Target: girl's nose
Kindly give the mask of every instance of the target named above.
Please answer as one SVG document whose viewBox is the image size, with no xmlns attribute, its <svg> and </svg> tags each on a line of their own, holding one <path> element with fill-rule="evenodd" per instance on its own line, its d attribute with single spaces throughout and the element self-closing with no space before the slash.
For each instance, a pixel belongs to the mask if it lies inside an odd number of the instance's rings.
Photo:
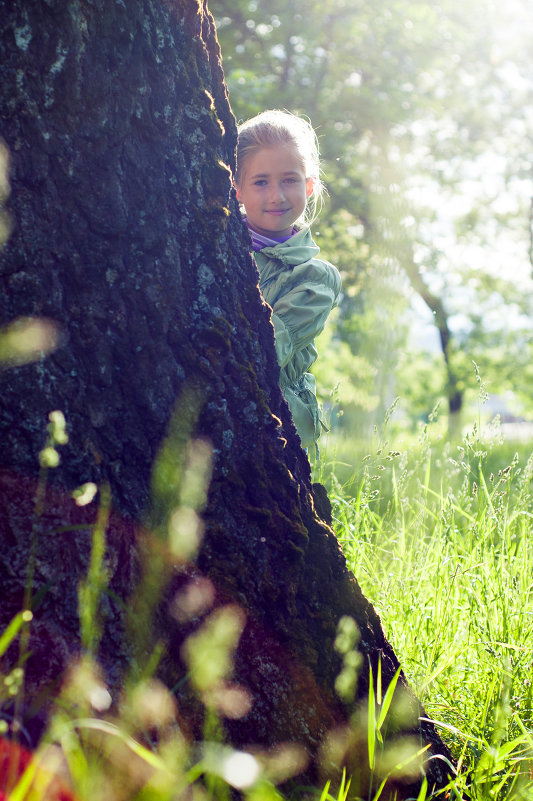
<svg viewBox="0 0 533 801">
<path fill-rule="evenodd" d="M 273 203 L 284 199 L 284 194 L 282 186 L 277 184 L 273 184 L 271 188 L 270 199 Z"/>
</svg>

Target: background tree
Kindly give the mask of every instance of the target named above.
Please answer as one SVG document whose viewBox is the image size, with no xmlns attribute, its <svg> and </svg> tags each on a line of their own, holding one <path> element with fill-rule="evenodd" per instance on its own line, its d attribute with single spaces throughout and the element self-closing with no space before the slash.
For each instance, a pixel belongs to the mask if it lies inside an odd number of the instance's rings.
<svg viewBox="0 0 533 801">
<path fill-rule="evenodd" d="M 202 631 L 208 640 L 217 620 L 227 620 L 234 643 L 234 680 L 249 703 L 223 721 L 232 744 L 270 746 L 290 739 L 308 757 L 295 768 L 317 782 L 318 754 L 333 727 L 342 727 L 341 751 L 359 777 L 357 791 L 364 792 L 370 780 L 359 745 L 345 727 L 354 710 L 364 710 L 372 670 L 388 686 L 399 666 L 375 612 L 348 571 L 335 536 L 316 513 L 308 464 L 278 386 L 278 372 L 269 313 L 261 300 L 247 239 L 230 190 L 236 132 L 225 91 L 213 23 L 204 3 L 170 4 L 136 0 L 100 7 L 91 2 L 27 4 L 21 1 L 2 5 L 0 109 L 3 136 L 9 153 L 11 233 L 0 255 L 1 319 L 5 327 L 22 318 L 50 319 L 58 346 L 31 364 L 9 366 L 0 377 L 2 398 L 1 549 L 2 625 L 25 604 L 34 614 L 24 675 L 25 704 L 13 710 L 12 731 L 22 726 L 34 745 L 53 706 L 53 695 L 73 658 L 82 651 L 96 652 L 116 700 L 127 668 L 143 673 L 157 656 L 154 639 L 165 643 L 158 674 L 175 690 L 182 719 L 192 736 L 201 734 L 205 704 L 224 716 L 222 669 L 217 693 L 199 703 L 195 691 L 203 691 L 187 644 Z M 417 720 L 420 710 L 401 674 L 398 694 L 404 700 L 388 719 L 390 738 L 401 737 L 405 730 L 429 745 L 431 754 L 448 753 L 430 722 Z M 346 648 L 335 648 L 339 620 L 359 628 L 360 674 L 355 688 L 353 659 L 348 689 L 339 697 L 334 683 L 356 644 L 354 630 Z M 441 787 L 446 780 L 443 761 L 428 762 L 428 781 Z M 390 779 L 401 795 L 413 793 L 413 776 Z M 101 542 L 107 517 L 107 546 L 94 565 L 95 543 Z M 141 551 L 150 559 L 141 585 Z M 68 443 L 62 428 L 56 409 L 67 419 Z M 92 485 L 101 489 L 94 501 L 85 493 Z M 7 653 L 8 666 L 18 659 L 17 648 Z M 154 625 L 149 610 L 161 596 Z M 61 443 L 61 463 L 50 471 Z M 124 632 L 136 628 L 135 644 Z M 195 567 L 186 558 L 198 550 Z M 48 440 L 44 428 L 52 411 Z M 151 479 L 158 452 L 159 469 Z"/>
<path fill-rule="evenodd" d="M 325 171 L 331 197 L 318 229 L 328 256 L 339 264 L 344 274 L 345 296 L 339 320 L 339 334 L 359 357 L 367 357 L 375 368 L 379 409 L 388 405 L 395 393 L 379 374 L 389 373 L 408 344 L 396 310 L 404 312 L 415 292 L 426 306 L 426 319 L 435 323 L 434 347 L 439 343 L 443 355 L 441 392 L 425 401 L 428 413 L 441 393 L 447 400 L 452 431 L 459 431 L 465 390 L 476 383 L 471 360 L 482 365 L 493 392 L 510 386 L 527 398 L 527 371 L 501 370 L 503 352 L 509 366 L 531 340 L 529 300 L 532 288 L 524 273 L 528 243 L 528 204 L 532 186 L 528 157 L 532 123 L 524 113 L 524 93 L 532 89 L 524 31 L 531 20 L 531 9 L 520 1 L 508 6 L 480 0 L 463 3 L 422 4 L 401 0 L 392 3 L 308 2 L 293 4 L 243 2 L 234 4 L 213 0 L 232 104 L 237 118 L 244 118 L 266 106 L 283 106 L 308 114 L 322 135 Z M 519 293 L 505 276 L 521 276 Z M 433 370 L 433 359 L 427 356 L 428 370 Z"/>
</svg>

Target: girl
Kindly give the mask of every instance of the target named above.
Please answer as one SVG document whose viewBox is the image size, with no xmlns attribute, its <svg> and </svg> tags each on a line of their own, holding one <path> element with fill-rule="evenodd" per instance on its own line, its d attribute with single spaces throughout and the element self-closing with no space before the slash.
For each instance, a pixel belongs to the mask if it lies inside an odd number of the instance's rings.
<svg viewBox="0 0 533 801">
<path fill-rule="evenodd" d="M 313 241 L 308 227 L 315 215 L 322 192 L 317 138 L 310 123 L 287 112 L 275 110 L 262 113 L 239 126 L 237 153 L 237 169 L 235 179 L 237 198 L 244 208 L 255 258 L 260 274 L 260 288 L 264 298 L 272 308 L 276 351 L 280 369 L 280 386 L 290 409 L 304 449 L 316 442 L 320 434 L 321 422 L 316 396 L 315 379 L 308 371 L 318 356 L 313 339 L 322 331 L 328 315 L 337 302 L 341 287 L 340 275 L 334 266 L 318 258 L 319 248 Z"/>
</svg>

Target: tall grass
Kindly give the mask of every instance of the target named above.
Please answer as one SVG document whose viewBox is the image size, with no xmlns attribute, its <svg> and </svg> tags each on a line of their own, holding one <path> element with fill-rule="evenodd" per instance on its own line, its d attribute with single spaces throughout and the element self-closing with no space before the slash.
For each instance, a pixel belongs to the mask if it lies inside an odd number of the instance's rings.
<svg viewBox="0 0 533 801">
<path fill-rule="evenodd" d="M 484 441 L 477 426 L 455 448 L 435 437 L 431 422 L 412 443 L 392 444 L 381 437 L 362 455 L 355 444 L 330 436 L 314 475 L 327 484 L 334 511 L 334 526 L 351 569 L 377 610 L 409 681 L 454 754 L 458 771 L 447 796 L 482 801 L 533 799 L 533 601 L 532 483 L 533 457 L 527 447 L 519 454 L 496 437 Z M 234 751 L 223 743 L 216 698 L 231 686 L 231 658 L 241 624 L 233 606 L 211 616 L 183 650 L 193 683 L 206 708 L 205 742 L 189 744 L 178 726 L 173 695 L 153 677 L 159 654 L 147 654 L 147 663 L 134 666 L 120 698 L 112 700 L 93 654 L 99 639 L 98 597 L 106 588 L 102 565 L 108 499 L 95 523 L 89 576 L 80 585 L 80 622 L 85 655 L 66 678 L 46 735 L 30 762 L 18 756 L 10 784 L 10 800 L 68 798 L 53 787 L 59 774 L 80 801 L 173 801 L 223 801 L 238 796 L 249 801 L 284 801 L 275 785 L 290 777 L 291 752 L 266 753 Z M 190 558 L 199 543 L 200 518 L 209 472 L 205 442 L 187 446 L 181 464 L 161 453 L 159 497 L 166 511 L 159 516 L 154 536 L 165 541 L 174 557 Z M 394 687 L 382 688 L 380 671 L 372 680 L 367 713 L 368 763 L 374 771 Z M 338 688 L 350 693 L 359 663 L 352 645 L 356 638 L 348 618 L 340 620 L 337 646 L 345 665 Z M 295 793 L 290 800 L 341 801 L 356 797 L 348 775 L 337 788 Z M 27 644 L 31 613 L 28 609 L 18 614 L 0 638 L 0 657 L 17 637 Z M 24 653 L 19 664 L 2 680 L 7 703 L 23 691 Z M 378 777 L 368 801 L 380 799 L 384 782 Z M 163 503 L 162 490 L 170 492 L 172 504 Z M 424 782 L 417 801 L 429 798 Z"/>
<path fill-rule="evenodd" d="M 349 444 L 331 438 L 320 465 L 314 466 L 318 477 L 328 485 L 334 508 L 334 526 L 349 563 L 363 590 L 379 611 L 387 634 L 414 689 L 455 755 L 460 773 L 450 792 L 462 795 L 466 790 L 472 800 L 533 798 L 533 726 L 532 713 L 533 643 L 533 502 L 532 498 L 533 446 L 523 446 L 520 454 L 496 436 L 484 441 L 477 426 L 455 447 L 433 438 L 430 424 L 410 446 L 396 449 L 379 436 L 367 455 L 359 459 L 360 468 L 339 479 L 350 460 Z"/>
</svg>

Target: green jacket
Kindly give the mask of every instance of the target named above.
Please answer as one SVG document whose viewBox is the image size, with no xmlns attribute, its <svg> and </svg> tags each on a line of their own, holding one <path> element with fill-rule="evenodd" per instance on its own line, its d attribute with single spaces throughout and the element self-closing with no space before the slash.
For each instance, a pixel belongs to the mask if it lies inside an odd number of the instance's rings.
<svg viewBox="0 0 533 801">
<path fill-rule="evenodd" d="M 318 356 L 314 341 L 315 337 L 323 330 L 328 315 L 337 302 L 341 287 L 341 277 L 334 266 L 318 258 L 319 249 L 312 239 L 309 229 L 304 228 L 286 241 L 273 247 L 266 247 L 254 253 L 260 276 L 260 288 L 264 298 L 273 310 L 272 320 L 275 332 L 275 346 L 280 369 L 280 386 L 290 409 L 303 446 L 308 447 L 318 440 L 321 428 L 320 416 L 316 395 L 315 379 L 308 371 Z"/>
</svg>

